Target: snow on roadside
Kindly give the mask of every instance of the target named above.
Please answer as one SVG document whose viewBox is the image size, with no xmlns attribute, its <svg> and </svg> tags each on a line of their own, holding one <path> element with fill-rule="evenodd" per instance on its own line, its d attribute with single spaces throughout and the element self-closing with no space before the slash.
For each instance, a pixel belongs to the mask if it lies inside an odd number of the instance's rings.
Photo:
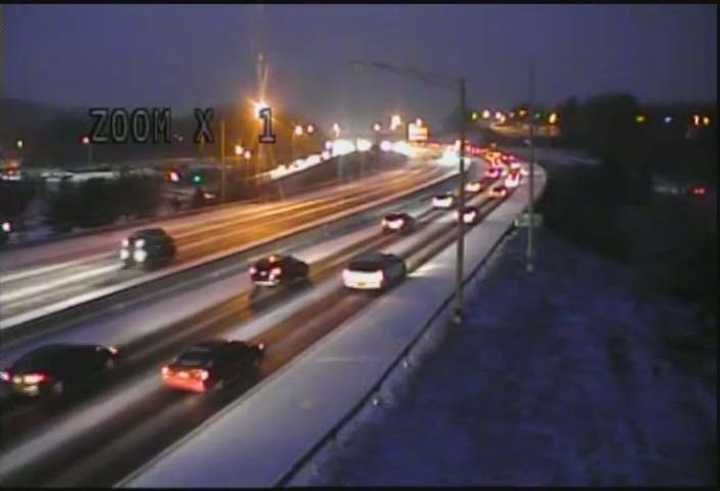
<svg viewBox="0 0 720 491">
<path fill-rule="evenodd" d="M 632 271 L 571 246 L 543 230 L 540 235 L 536 273 L 529 277 L 524 271 L 524 235 L 515 235 L 491 263 L 486 276 L 470 285 L 473 295 L 465 327 L 450 330 L 441 345 L 419 368 L 411 371 L 408 386 L 396 403 L 371 414 L 316 471 L 310 485 L 376 486 L 386 485 L 706 485 L 715 483 L 716 391 L 678 370 L 664 357 L 659 343 L 660 325 L 684 325 L 691 317 L 687 310 L 664 299 L 638 300 L 632 290 Z"/>
</svg>

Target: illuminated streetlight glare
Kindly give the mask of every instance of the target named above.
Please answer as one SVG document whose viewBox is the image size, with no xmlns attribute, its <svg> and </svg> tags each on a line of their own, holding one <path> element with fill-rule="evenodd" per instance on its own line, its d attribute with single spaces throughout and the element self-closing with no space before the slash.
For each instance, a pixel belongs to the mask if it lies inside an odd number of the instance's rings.
<svg viewBox="0 0 720 491">
<path fill-rule="evenodd" d="M 251 101 L 253 105 L 253 109 L 257 118 L 261 118 L 260 112 L 264 109 L 270 108 L 269 107 L 269 105 L 264 101 L 257 101 L 251 100 Z"/>
<path fill-rule="evenodd" d="M 18 150 L 22 150 L 24 146 L 24 142 L 22 139 L 18 139 L 16 142 L 16 147 L 17 145 Z"/>
<path fill-rule="evenodd" d="M 489 119 L 491 115 L 490 110 L 486 109 L 482 111 L 482 118 L 485 119 Z"/>
<path fill-rule="evenodd" d="M 403 124 L 400 115 L 393 115 L 391 118 L 390 126 L 390 130 L 393 131 L 395 130 Z"/>
<path fill-rule="evenodd" d="M 82 139 L 82 143 L 86 145 L 90 143 L 90 140 L 88 136 L 84 136 Z"/>
</svg>

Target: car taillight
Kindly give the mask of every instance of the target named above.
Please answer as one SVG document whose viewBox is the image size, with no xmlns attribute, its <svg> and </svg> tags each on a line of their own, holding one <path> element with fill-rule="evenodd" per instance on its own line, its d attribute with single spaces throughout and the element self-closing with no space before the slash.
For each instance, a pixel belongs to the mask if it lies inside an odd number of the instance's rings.
<svg viewBox="0 0 720 491">
<path fill-rule="evenodd" d="M 117 355 L 119 352 L 119 351 L 116 347 L 112 346 L 108 346 L 107 348 L 109 352 L 113 355 Z"/>
<path fill-rule="evenodd" d="M 381 224 L 382 227 L 386 227 L 388 223 L 386 219 L 382 219 Z"/>
<path fill-rule="evenodd" d="M 47 379 L 46 375 L 41 373 L 38 373 L 34 374 L 28 374 L 23 377 L 23 382 L 27 384 L 36 384 L 42 382 Z"/>
<path fill-rule="evenodd" d="M 170 374 L 170 370 L 169 367 L 165 366 L 163 366 L 161 370 L 161 372 L 163 376 L 167 376 Z"/>
<path fill-rule="evenodd" d="M 257 268 L 253 266 L 253 267 L 250 268 L 249 271 L 250 274 L 253 275 L 257 273 Z"/>
<path fill-rule="evenodd" d="M 705 188 L 703 187 L 694 187 L 692 190 L 692 194 L 693 194 L 697 196 L 704 195 L 705 193 Z"/>
<path fill-rule="evenodd" d="M 270 274 L 273 276 L 278 276 L 282 274 L 282 269 L 277 267 L 271 269 Z"/>
<path fill-rule="evenodd" d="M 209 377 L 209 372 L 203 369 L 196 369 L 191 371 L 191 375 L 195 378 L 204 381 L 208 379 Z"/>
<path fill-rule="evenodd" d="M 7 382 L 9 382 L 11 377 L 8 371 L 0 371 L 0 380 Z"/>
</svg>

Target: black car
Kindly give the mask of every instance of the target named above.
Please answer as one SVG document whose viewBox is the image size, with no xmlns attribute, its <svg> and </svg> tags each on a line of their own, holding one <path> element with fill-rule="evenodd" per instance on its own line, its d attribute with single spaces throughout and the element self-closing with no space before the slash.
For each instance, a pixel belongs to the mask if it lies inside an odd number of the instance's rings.
<svg viewBox="0 0 720 491">
<path fill-rule="evenodd" d="M 146 229 L 136 232 L 122 242 L 120 257 L 123 262 L 125 267 L 131 267 L 137 265 L 147 269 L 170 262 L 176 256 L 176 246 L 172 237 L 167 234 L 162 228 L 154 228 L 150 229 Z"/>
<path fill-rule="evenodd" d="M 304 280 L 308 278 L 309 270 L 308 264 L 290 255 L 272 255 L 256 262 L 250 269 L 251 280 L 257 285 L 268 286 L 275 286 L 281 283 L 286 283 L 299 280 Z"/>
<path fill-rule="evenodd" d="M 381 222 L 382 230 L 384 232 L 409 232 L 413 230 L 415 225 L 415 219 L 407 213 L 390 213 L 383 218 Z"/>
<path fill-rule="evenodd" d="M 4 382 L 10 384 L 13 393 L 25 396 L 36 397 L 60 397 L 69 389 L 74 389 L 91 384 L 98 381 L 98 376 L 111 371 L 116 367 L 118 360 L 118 352 L 117 348 L 88 344 L 51 344 L 36 349 L 26 354 L 19 359 L 8 369 L 0 372 L 0 378 Z"/>
<path fill-rule="evenodd" d="M 196 392 L 204 392 L 210 389 L 221 389 L 225 384 L 253 378 L 257 373 L 257 369 L 262 359 L 264 348 L 264 344 L 251 345 L 242 341 L 218 339 L 201 342 L 192 346 L 168 365 L 162 367 L 161 373 L 164 384 L 172 388 Z"/>
</svg>

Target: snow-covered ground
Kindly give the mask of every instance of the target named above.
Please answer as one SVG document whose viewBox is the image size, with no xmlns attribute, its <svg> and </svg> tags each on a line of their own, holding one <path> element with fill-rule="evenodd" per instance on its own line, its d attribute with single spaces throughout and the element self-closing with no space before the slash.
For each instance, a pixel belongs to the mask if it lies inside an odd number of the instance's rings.
<svg viewBox="0 0 720 491">
<path fill-rule="evenodd" d="M 535 274 L 528 276 L 524 269 L 525 235 L 519 232 L 494 255 L 485 274 L 473 281 L 465 326 L 454 330 L 411 376 L 391 407 L 377 411 L 321 464 L 308 484 L 317 486 L 444 485 L 717 485 L 717 408 L 716 389 L 676 367 L 666 355 L 659 338 L 668 330 L 688 330 L 694 321 L 691 310 L 666 298 L 639 299 L 632 290 L 633 271 L 584 251 L 540 230 Z"/>
</svg>

